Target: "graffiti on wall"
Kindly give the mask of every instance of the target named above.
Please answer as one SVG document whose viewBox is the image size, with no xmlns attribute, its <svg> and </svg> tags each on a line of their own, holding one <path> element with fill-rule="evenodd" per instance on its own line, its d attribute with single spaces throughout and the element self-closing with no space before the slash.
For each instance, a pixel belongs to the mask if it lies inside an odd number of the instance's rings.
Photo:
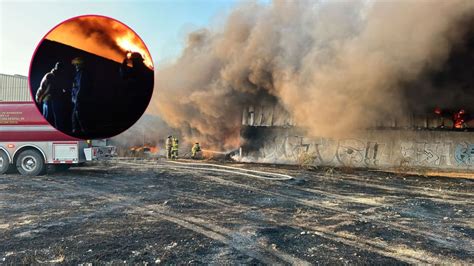
<svg viewBox="0 0 474 266">
<path fill-rule="evenodd" d="M 422 142 L 410 141 L 408 142 L 400 142 L 400 152 L 402 160 L 402 165 L 404 161 L 405 163 L 410 166 L 427 166 L 436 167 L 444 165 L 449 166 L 452 164 L 450 159 L 451 155 L 450 148 L 452 144 L 448 142 L 449 143 L 439 142 Z"/>
<path fill-rule="evenodd" d="M 458 164 L 463 165 L 470 166 L 474 166 L 474 144 L 470 144 L 465 142 L 466 143 L 460 143 L 456 146 L 455 151 L 455 159 Z"/>
<path fill-rule="evenodd" d="M 354 139 L 334 140 L 321 138 L 317 140 L 311 140 L 307 138 L 299 136 L 290 136 L 286 137 L 277 137 L 267 140 L 260 152 L 261 156 L 279 161 L 297 161 L 302 154 L 314 155 L 314 165 L 325 164 L 340 164 L 348 166 L 376 166 L 382 158 L 390 156 L 384 153 L 386 145 L 383 143 L 371 142 L 373 141 L 365 142 L 360 140 Z"/>
<path fill-rule="evenodd" d="M 467 167 L 474 166 L 474 144 L 464 143 L 454 144 L 450 141 L 444 142 L 412 141 L 394 141 L 386 143 L 375 141 L 369 141 L 357 139 L 346 139 L 338 140 L 322 138 L 316 139 L 311 139 L 300 136 L 277 136 L 275 137 L 266 139 L 263 146 L 260 150 L 260 156 L 264 157 L 270 160 L 281 161 L 297 162 L 302 154 L 307 154 L 312 155 L 313 165 L 335 165 L 364 167 L 391 166 L 414 166 L 437 167 Z"/>
<path fill-rule="evenodd" d="M 374 166 L 378 165 L 381 157 L 386 145 L 383 143 L 379 143 L 370 141 L 366 142 L 360 140 L 352 139 L 347 139 L 341 140 L 338 143 L 336 158 L 342 165 L 349 166 Z"/>
</svg>

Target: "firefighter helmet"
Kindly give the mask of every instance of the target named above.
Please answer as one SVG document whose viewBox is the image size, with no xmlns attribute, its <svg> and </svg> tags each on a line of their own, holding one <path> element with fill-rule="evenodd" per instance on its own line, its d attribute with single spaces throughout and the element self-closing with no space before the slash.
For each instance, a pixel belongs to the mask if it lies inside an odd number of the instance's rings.
<svg viewBox="0 0 474 266">
<path fill-rule="evenodd" d="M 465 110 L 463 109 L 462 108 L 459 112 L 459 114 L 465 114 Z"/>
<path fill-rule="evenodd" d="M 72 66 L 73 65 L 84 65 L 84 59 L 81 57 L 77 57 L 75 58 L 71 61 Z"/>
<path fill-rule="evenodd" d="M 142 55 L 140 53 L 136 52 L 132 52 L 130 56 L 130 59 L 134 60 L 138 60 L 142 61 L 144 60 Z"/>
</svg>

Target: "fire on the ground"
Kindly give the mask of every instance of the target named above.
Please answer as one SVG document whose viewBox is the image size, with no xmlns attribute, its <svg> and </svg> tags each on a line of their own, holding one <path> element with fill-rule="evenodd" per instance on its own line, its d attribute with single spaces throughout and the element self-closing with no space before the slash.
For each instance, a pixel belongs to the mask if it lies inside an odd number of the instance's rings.
<svg viewBox="0 0 474 266">
<path fill-rule="evenodd" d="M 149 144 L 144 144 L 146 145 L 137 146 L 133 146 L 128 149 L 129 155 L 132 156 L 140 157 L 145 156 L 155 156 L 157 155 L 159 150 L 158 149 L 156 146 Z"/>
</svg>

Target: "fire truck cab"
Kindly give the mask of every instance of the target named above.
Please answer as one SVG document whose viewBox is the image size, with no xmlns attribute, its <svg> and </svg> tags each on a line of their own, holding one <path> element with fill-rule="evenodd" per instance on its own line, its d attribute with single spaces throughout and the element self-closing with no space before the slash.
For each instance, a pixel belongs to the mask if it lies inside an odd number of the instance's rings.
<svg viewBox="0 0 474 266">
<path fill-rule="evenodd" d="M 31 176 L 39 175 L 45 172 L 48 165 L 53 165 L 59 168 L 67 169 L 70 165 L 78 165 L 88 161 L 98 160 L 114 156 L 117 148 L 107 145 L 107 140 L 98 140 L 86 141 L 71 137 L 53 128 L 42 116 L 32 99 L 29 91 L 27 77 L 15 75 L 0 74 L 0 175 L 16 169 L 20 174 Z"/>
</svg>

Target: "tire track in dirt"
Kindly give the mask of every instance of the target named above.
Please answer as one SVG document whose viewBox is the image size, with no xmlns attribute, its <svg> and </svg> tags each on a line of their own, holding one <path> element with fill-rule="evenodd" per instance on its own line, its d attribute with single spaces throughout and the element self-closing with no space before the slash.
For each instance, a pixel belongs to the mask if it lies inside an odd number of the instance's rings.
<svg viewBox="0 0 474 266">
<path fill-rule="evenodd" d="M 439 202 L 447 202 L 451 204 L 457 204 L 462 205 L 474 201 L 474 193 L 462 192 L 446 190 L 447 189 L 441 190 L 433 188 L 412 186 L 405 184 L 395 184 L 400 187 L 387 186 L 383 184 L 381 180 L 364 177 L 360 177 L 356 175 L 350 175 L 342 173 L 337 175 L 337 177 L 332 174 L 328 176 L 324 174 L 315 174 L 311 176 L 311 180 L 318 179 L 324 180 L 334 184 L 342 182 L 361 187 L 370 187 L 386 191 L 399 193 L 402 194 L 408 194 L 418 196 L 429 196 L 431 200 Z"/>
<path fill-rule="evenodd" d="M 352 224 L 352 222 L 344 221 L 338 224 L 327 226 L 311 225 L 312 218 L 308 221 L 298 220 L 294 222 L 290 223 L 286 220 L 271 221 L 272 224 L 281 226 L 282 224 L 298 230 L 308 230 L 317 235 L 331 241 L 338 242 L 361 249 L 363 250 L 409 263 L 418 264 L 422 263 L 427 264 L 461 264 L 465 262 L 452 258 L 440 257 L 440 256 L 424 250 L 415 250 L 403 245 L 398 244 L 394 245 L 386 241 L 379 239 L 375 241 L 359 235 L 355 235 L 346 231 L 335 232 L 334 229 L 335 229 L 342 225 Z M 241 203 L 228 203 L 223 205 L 230 211 L 238 208 L 242 209 Z M 201 221 L 200 224 L 206 224 L 210 221 Z M 191 216 L 187 215 L 184 217 L 188 218 Z M 183 216 L 183 214 L 179 214 L 179 216 Z M 267 219 L 266 223 L 270 223 Z"/>
<path fill-rule="evenodd" d="M 317 189 L 301 188 L 293 186 L 286 186 L 288 188 L 301 191 L 309 192 L 315 194 L 322 195 L 343 201 L 358 203 L 362 203 L 368 205 L 380 206 L 385 203 L 379 202 L 376 201 L 381 199 L 378 197 L 374 197 L 368 196 L 366 201 L 358 197 L 355 197 L 336 194 Z M 220 169 L 210 168 L 200 168 L 175 166 L 171 165 L 165 165 L 170 168 L 179 169 L 185 169 L 194 171 L 196 170 L 205 172 L 219 170 L 220 173 Z M 268 178 L 268 179 L 278 181 L 282 180 L 272 178 Z M 280 186 L 285 186 L 284 183 L 279 183 Z M 233 172 L 225 172 L 231 174 Z M 135 165 L 137 164 L 132 164 Z M 288 179 L 283 179 L 286 180 Z"/>
<path fill-rule="evenodd" d="M 200 176 L 224 185 L 231 186 L 253 191 L 272 196 L 288 199 L 309 207 L 320 208 L 341 213 L 345 213 L 363 219 L 371 220 L 375 224 L 380 224 L 397 228 L 402 232 L 408 233 L 425 237 L 428 236 L 431 240 L 439 242 L 440 240 L 442 244 L 450 245 L 453 243 L 446 243 L 444 239 L 443 240 L 437 235 L 430 232 L 420 232 L 417 230 L 401 225 L 389 222 L 381 221 L 375 218 L 348 211 L 340 208 L 329 206 L 324 206 L 321 204 L 291 196 L 269 191 L 238 183 L 217 177 L 211 176 Z M 387 250 L 386 248 L 390 244 L 376 243 L 371 240 L 362 240 L 365 244 L 361 246 L 359 242 L 360 239 L 347 239 L 347 236 L 334 234 L 332 236 L 328 236 L 327 238 L 334 241 L 342 241 L 349 245 L 352 245 L 364 249 L 370 248 L 370 251 L 383 255 L 392 257 L 411 263 L 416 261 L 409 261 L 412 259 L 418 259 L 417 263 L 428 263 L 424 258 L 426 252 L 422 253 L 417 253 L 411 250 L 411 252 L 405 252 L 410 256 L 406 257 L 399 256 L 400 250 L 395 249 Z M 453 260 L 446 261 L 441 258 L 437 258 L 431 261 L 432 263 L 442 261 L 449 262 L 453 262 Z M 323 227 L 318 227 L 315 229 L 319 229 L 319 233 L 324 233 Z M 188 172 L 193 172 L 193 169 L 181 169 Z M 418 257 L 414 257 L 413 253 L 421 256 Z M 157 167 L 156 163 L 155 165 L 151 165 L 151 167 Z M 331 232 L 326 230 L 326 233 Z M 453 240 L 454 239 L 447 239 L 453 241 Z M 437 257 L 433 255 L 432 257 Z"/>
<path fill-rule="evenodd" d="M 398 191 L 411 194 L 418 193 L 431 197 L 444 196 L 442 199 L 446 199 L 446 195 L 466 197 L 473 199 L 474 201 L 474 193 L 446 190 L 448 189 L 441 190 L 434 188 L 409 185 L 412 177 L 405 179 L 402 184 L 398 183 L 397 186 L 402 186 L 397 188 L 386 186 L 384 186 L 383 181 L 378 178 L 370 178 L 342 172 L 335 172 L 331 174 L 312 172 L 308 172 L 312 174 L 312 178 L 319 178 L 333 182 L 352 180 L 351 184 L 363 186 L 366 185 L 374 185 L 374 188 L 384 189 L 390 191 Z M 383 174 L 393 174 L 395 173 L 376 170 L 370 170 L 369 168 L 368 172 L 373 172 Z M 282 169 L 278 169 L 283 173 L 291 175 L 294 170 Z M 270 167 L 265 167 L 261 164 L 256 164 L 254 167 L 258 169 L 267 169 Z M 245 166 L 250 165 L 247 163 L 243 164 L 229 164 L 233 165 L 242 166 L 245 170 Z M 432 177 L 420 177 L 428 182 L 434 178 Z M 391 177 L 391 180 L 396 180 L 402 178 L 399 176 Z M 473 180 L 464 180 L 470 184 L 474 184 Z M 156 161 L 149 161 L 147 163 L 158 163 Z M 166 160 L 165 162 L 158 162 L 162 164 L 166 164 Z M 411 176 L 416 176 L 416 174 L 408 174 Z M 337 179 L 335 180 L 336 175 L 337 173 Z M 355 171 L 361 171 L 360 169 Z M 424 189 L 421 191 L 418 189 Z M 453 200 L 456 200 L 458 197 Z"/>
<path fill-rule="evenodd" d="M 299 198 L 292 196 L 266 190 L 264 190 L 247 185 L 212 176 L 207 176 L 203 175 L 202 177 L 215 181 L 224 185 L 236 187 L 253 191 L 272 196 L 274 196 L 291 200 L 305 206 L 323 209 L 341 213 L 346 213 L 361 219 L 369 220 L 374 223 L 383 225 L 398 229 L 399 231 L 423 237 L 427 237 L 431 240 L 439 243 L 445 246 L 454 245 L 468 246 L 474 246 L 474 241 L 470 240 L 467 244 L 459 243 L 458 239 L 455 239 L 449 236 L 441 236 L 434 233 L 411 228 L 403 225 L 390 222 L 382 221 L 378 219 L 360 214 L 359 213 L 332 206 L 325 205 L 308 200 Z M 464 248 L 467 252 L 473 252 L 468 249 Z M 182 169 L 185 171 L 192 171 L 189 169 Z"/>
<path fill-rule="evenodd" d="M 442 203 L 446 203 L 462 205 L 468 204 L 474 200 L 474 193 L 457 192 L 446 190 L 441 191 L 436 189 L 424 187 L 423 188 L 409 185 L 401 185 L 405 188 L 397 187 L 392 187 L 381 184 L 378 180 L 359 178 L 354 175 L 341 174 L 336 181 L 332 178 L 320 175 L 315 175 L 316 178 L 320 178 L 331 182 L 331 183 L 343 181 L 346 183 L 364 187 L 370 187 L 380 189 L 385 191 L 394 192 L 402 194 L 419 195 L 428 196 L 430 200 Z M 166 166 L 170 168 L 180 168 L 178 167 L 174 167 L 167 163 L 152 161 L 144 163 L 147 165 L 159 165 Z M 201 171 L 215 171 L 213 168 L 193 168 L 189 165 L 189 169 Z M 319 194 L 335 197 L 335 194 L 315 189 Z M 351 196 L 337 195 L 341 199 Z M 357 202 L 358 198 L 351 197 Z M 143 165 L 145 164 L 131 163 L 137 165 Z M 292 186 L 295 189 L 303 189 Z M 278 181 L 278 178 L 273 180 Z M 129 162 L 125 162 L 127 165 Z M 461 197 L 464 200 L 460 200 Z M 120 163 L 125 163 L 121 161 Z M 180 169 L 185 169 L 184 167 Z M 243 170 L 248 170 L 244 168 Z"/>
<path fill-rule="evenodd" d="M 452 258 L 440 257 L 440 256 L 424 250 L 415 250 L 399 244 L 395 245 L 380 239 L 375 241 L 359 235 L 355 235 L 345 231 L 336 232 L 333 230 L 341 225 L 347 224 L 347 221 L 343 221 L 339 224 L 327 226 L 313 225 L 307 225 L 311 224 L 312 218 L 308 221 L 298 220 L 290 224 L 287 220 L 280 220 L 271 222 L 275 225 L 285 225 L 298 230 L 309 230 L 316 235 L 335 242 L 338 242 L 370 252 L 376 253 L 383 256 L 389 257 L 409 263 L 418 264 L 461 264 L 465 262 Z M 198 222 L 200 225 L 205 226 L 210 223 L 208 220 L 196 219 L 191 216 L 183 214 L 174 214 L 183 219 L 191 219 Z M 238 203 L 224 203 L 223 206 L 230 210 L 234 210 L 238 208 L 242 209 L 242 204 Z M 200 198 L 192 198 L 196 200 Z M 265 222 L 270 223 L 270 221 Z"/>
<path fill-rule="evenodd" d="M 205 220 L 195 217 L 181 214 L 170 211 L 159 205 L 149 205 L 139 208 L 134 208 L 134 211 L 138 211 L 144 215 L 153 216 L 171 222 L 215 240 L 225 244 L 230 247 L 233 248 L 246 255 L 257 259 L 266 264 L 281 264 L 304 265 L 310 265 L 310 263 L 306 261 L 290 255 L 284 252 L 260 245 L 255 243 L 249 246 L 241 245 L 243 241 L 235 241 L 235 232 L 231 230 L 213 223 L 210 219 Z M 154 213 L 150 213 L 151 209 Z"/>
<path fill-rule="evenodd" d="M 430 253 L 403 251 L 402 247 L 396 247 L 389 249 L 391 245 L 386 242 L 378 242 L 368 239 L 360 239 L 360 236 L 354 236 L 347 232 L 334 232 L 331 228 L 314 225 L 305 227 L 292 223 L 288 223 L 288 226 L 315 231 L 330 240 L 343 243 L 386 256 L 396 258 L 411 263 L 453 263 L 453 261 L 446 259 L 442 260 L 437 259 L 425 259 L 426 256 L 431 257 Z M 124 193 L 127 187 L 134 186 L 142 184 L 142 180 L 127 179 L 121 178 L 113 183 L 116 189 L 115 191 L 105 192 L 101 189 L 91 187 L 84 183 L 79 189 L 75 184 L 67 182 L 58 182 L 57 189 L 79 190 L 78 195 L 84 195 L 88 197 L 93 197 L 99 200 L 114 202 L 118 207 L 135 208 L 136 206 L 147 209 L 146 205 L 142 202 L 134 200 L 127 196 L 120 197 L 118 194 Z M 236 232 L 215 224 L 211 220 L 199 218 L 180 213 L 170 212 L 165 208 L 158 206 L 162 213 L 165 209 L 164 215 L 183 221 L 181 226 L 185 225 L 189 226 L 196 225 L 202 229 L 199 230 L 206 230 L 219 234 L 228 241 L 232 241 L 231 235 Z M 304 202 L 308 201 L 311 206 L 316 202 L 301 199 L 296 196 L 282 194 L 277 192 L 269 191 L 217 177 L 203 175 L 202 178 L 214 182 L 219 178 L 218 184 L 229 184 L 225 182 L 231 182 L 234 186 L 240 184 L 242 189 L 247 189 L 271 196 L 283 198 L 299 203 L 295 198 Z M 233 206 L 232 202 L 213 199 L 211 202 L 208 198 L 194 195 L 195 194 L 180 190 L 175 189 L 167 195 L 174 196 L 178 193 L 183 197 L 197 202 L 207 201 L 211 204 L 220 204 L 221 207 L 229 206 L 229 210 L 240 211 L 245 211 L 246 207 L 241 207 L 237 208 L 239 204 Z M 290 263 L 294 257 L 285 253 L 278 256 L 273 254 L 273 248 L 269 252 L 259 252 L 259 254 L 265 254 L 265 258 L 270 262 L 280 263 L 283 262 Z M 345 209 L 336 208 L 343 211 L 336 211 L 334 212 L 352 214 Z M 279 186 L 283 185 L 278 182 L 272 182 L 272 185 Z M 283 224 L 288 221 L 278 221 L 279 224 Z M 102 213 L 106 210 L 97 210 L 98 213 Z M 340 199 L 347 202 L 350 198 Z M 325 208 L 330 206 L 315 207 L 313 208 Z M 291 186 L 287 187 L 291 189 L 295 188 Z M 317 190 L 311 193 L 317 194 Z M 359 215 L 365 219 L 368 217 Z M 210 224 L 210 228 L 204 225 Z M 285 255 L 291 256 L 285 259 Z M 143 167 L 142 163 L 137 165 Z M 155 164 L 152 168 L 157 168 Z M 303 204 L 301 204 L 310 207 L 314 207 Z"/>
<path fill-rule="evenodd" d="M 375 240 L 365 238 L 359 235 L 355 235 L 344 231 L 335 232 L 327 228 L 320 226 L 301 226 L 301 228 L 311 231 L 315 234 L 324 238 L 353 246 L 382 255 L 400 260 L 408 263 L 417 264 L 452 264 L 463 265 L 464 261 L 439 256 L 430 252 L 423 250 L 414 250 L 408 247 L 395 245 L 382 240 L 374 241 Z"/>
<path fill-rule="evenodd" d="M 383 184 L 381 180 L 364 177 L 360 177 L 352 174 L 338 173 L 336 180 L 335 178 L 335 174 L 330 174 L 329 176 L 325 174 L 315 174 L 310 178 L 318 178 L 329 181 L 333 183 L 343 181 L 347 183 L 365 187 L 369 186 L 372 187 L 384 190 L 410 194 L 419 194 L 432 197 L 438 197 L 442 200 L 449 200 L 456 201 L 460 198 L 468 198 L 471 200 L 461 201 L 460 200 L 461 204 L 468 202 L 474 201 L 474 193 L 463 192 L 446 190 L 439 190 L 434 188 L 424 187 L 423 188 L 406 184 L 395 184 L 402 187 L 390 187 Z M 285 170 L 284 173 L 291 173 L 291 171 Z M 456 198 L 448 198 L 448 196 L 453 196 Z M 425 179 L 429 182 L 429 177 Z M 387 172 L 379 172 L 383 174 Z"/>
<path fill-rule="evenodd" d="M 115 203 L 122 202 L 127 198 L 117 194 L 117 191 L 104 191 L 103 188 L 93 188 L 88 182 L 95 181 L 88 179 L 92 176 L 81 176 L 81 178 L 74 177 L 74 179 L 70 179 L 70 176 L 66 176 L 62 180 L 63 176 L 42 176 L 38 177 L 12 177 L 23 183 L 22 186 L 28 186 L 34 190 L 41 190 L 46 181 L 47 186 L 55 192 L 65 196 L 62 200 L 61 204 L 70 199 L 78 198 L 79 200 L 87 198 L 87 202 L 78 202 L 79 205 L 84 203 L 91 204 L 98 203 L 105 204 L 103 203 L 111 204 L 111 210 L 118 209 Z M 26 216 L 19 216 L 14 220 L 10 218 L 8 224 L 12 227 L 17 227 L 17 225 L 23 225 L 30 227 L 43 221 L 57 217 L 61 220 L 61 216 L 71 215 L 79 219 L 89 218 L 98 213 L 107 213 L 107 205 L 98 209 L 93 209 L 75 208 L 66 213 L 63 211 L 59 212 L 51 210 L 48 214 L 43 212 L 37 215 L 28 215 L 28 224 L 22 224 L 21 220 Z M 113 189 L 120 188 L 124 189 L 131 185 L 139 185 L 142 181 L 129 179 L 126 184 L 119 185 L 116 181 Z M 35 207 L 39 203 L 36 199 L 31 205 Z M 17 197 L 23 197 L 20 193 Z M 79 182 L 85 180 L 85 182 Z"/>
<path fill-rule="evenodd" d="M 92 218 L 97 215 L 102 215 L 113 212 L 119 209 L 127 209 L 143 208 L 138 200 L 122 196 L 113 195 L 87 186 L 81 187 L 78 196 L 85 196 L 88 198 L 100 199 L 104 201 L 101 202 L 102 207 L 86 213 L 68 213 L 68 217 L 59 217 L 55 219 L 53 223 L 47 222 L 52 216 L 47 214 L 38 216 L 36 220 L 42 221 L 41 224 L 34 223 L 27 226 L 30 232 L 41 228 L 44 233 L 43 229 L 57 224 L 68 225 L 80 223 L 85 219 Z M 309 263 L 282 252 L 273 251 L 261 247 L 256 250 L 248 249 L 244 247 L 240 247 L 233 243 L 228 234 L 231 231 L 222 227 L 215 227 L 215 232 L 204 227 L 195 226 L 189 221 L 181 220 L 169 215 L 164 215 L 164 219 L 186 228 L 190 229 L 211 239 L 217 240 L 249 256 L 268 264 L 288 264 L 309 265 Z M 223 206 L 223 202 L 211 200 L 201 197 L 197 197 L 183 191 L 175 191 L 171 193 L 166 193 L 170 196 L 174 194 L 185 195 L 184 198 L 192 200 L 196 202 L 216 204 Z M 77 189 L 77 186 L 69 183 L 55 182 L 54 187 L 64 190 L 72 189 Z M 223 235 L 219 232 L 226 232 L 228 235 Z M 23 231 L 19 227 L 14 228 Z M 273 257 L 280 258 L 277 260 Z M 156 207 L 152 211 L 156 211 Z"/>
<path fill-rule="evenodd" d="M 206 220 L 185 214 L 181 214 L 165 210 L 160 206 L 157 208 L 150 205 L 139 211 L 150 215 L 148 210 L 153 210 L 158 217 L 177 224 L 225 244 L 238 250 L 248 256 L 258 259 L 267 264 L 274 264 L 278 262 L 272 261 L 270 257 L 265 257 L 260 254 L 268 253 L 277 257 L 287 263 L 294 265 L 306 265 L 310 263 L 296 258 L 286 253 L 267 247 L 260 246 L 257 254 L 260 256 L 255 256 L 255 252 L 249 253 L 249 248 L 236 246 L 231 239 L 235 232 L 215 224 L 209 219 Z M 335 233 L 327 228 L 319 226 L 310 227 L 297 225 L 283 221 L 278 221 L 277 225 L 285 225 L 298 230 L 304 229 L 309 230 L 314 234 L 328 240 L 357 248 L 365 251 L 374 253 L 408 263 L 416 264 L 431 263 L 461 263 L 455 260 L 445 260 L 430 253 L 402 253 L 395 248 L 390 248 L 389 244 L 383 241 L 379 241 L 379 243 L 356 236 L 346 235 L 342 233 Z M 255 249 L 255 246 L 250 247 Z"/>
<path fill-rule="evenodd" d="M 474 200 L 474 193 L 461 192 L 446 190 L 439 190 L 432 188 L 424 187 L 422 188 L 420 187 L 402 184 L 403 188 L 401 187 L 390 187 L 380 183 L 381 181 L 372 179 L 364 178 L 360 178 L 354 175 L 341 174 L 336 178 L 339 178 L 335 181 L 333 177 L 329 177 L 322 175 L 318 175 L 315 177 L 329 181 L 334 182 L 343 181 L 346 183 L 366 187 L 371 187 L 383 190 L 409 194 L 413 195 L 417 194 L 427 196 L 434 198 L 439 198 L 443 200 L 448 199 L 454 201 L 459 201 L 459 198 L 469 198 Z M 460 201 L 461 203 L 465 203 L 467 201 Z M 451 198 L 451 196 L 455 198 Z"/>
<path fill-rule="evenodd" d="M 438 194 L 421 192 L 421 193 L 411 190 L 406 190 L 398 188 L 391 188 L 386 186 L 380 185 L 368 184 L 366 185 L 361 183 L 348 181 L 350 182 L 346 182 L 355 185 L 366 187 L 370 187 L 380 189 L 386 191 L 395 192 L 403 194 L 417 195 L 416 198 L 423 198 L 418 196 L 419 195 L 423 195 L 425 199 L 441 203 L 447 203 L 455 205 L 465 205 L 471 202 L 470 200 L 463 200 L 455 199 Z M 319 189 L 309 188 L 303 188 L 291 186 L 291 188 L 295 189 L 314 193 L 319 194 L 327 195 L 331 197 L 336 197 L 343 200 L 346 199 L 348 201 L 364 203 L 364 204 L 378 206 L 384 204 L 384 202 L 377 202 L 377 199 L 380 199 L 380 197 L 376 197 L 370 194 L 364 194 L 368 200 L 375 199 L 375 201 L 369 201 L 363 202 L 360 198 L 351 196 L 341 195 L 332 194 Z M 395 200 L 400 197 L 392 195 L 387 195 L 386 198 L 392 198 Z M 290 186 L 286 187 L 290 188 Z M 474 196 L 473 199 L 474 202 Z"/>
<path fill-rule="evenodd" d="M 242 252 L 248 256 L 258 259 L 267 264 L 274 264 L 278 262 L 273 260 L 271 255 L 275 256 L 287 263 L 301 265 L 307 263 L 280 251 L 276 251 L 267 247 L 263 247 L 265 252 L 260 251 L 256 253 L 254 252 L 249 253 L 248 249 L 242 247 L 238 247 L 229 240 L 231 235 L 235 232 L 225 228 L 214 224 L 209 220 L 204 220 L 187 215 L 178 214 L 169 212 L 165 213 L 163 211 L 163 207 L 159 206 L 155 206 L 154 208 L 146 208 L 146 214 L 149 215 L 149 209 L 157 213 L 157 209 L 161 210 L 160 213 L 164 219 L 204 235 L 209 238 L 217 240 Z M 340 242 L 388 257 L 392 257 L 410 263 L 419 263 L 424 261 L 396 256 L 392 253 L 370 247 L 357 244 L 357 241 L 350 241 L 335 237 L 326 234 L 320 236 L 333 241 Z M 218 204 L 224 207 L 230 207 L 234 211 L 239 209 L 243 211 L 247 209 L 241 205 L 229 205 L 229 202 L 223 202 L 219 200 L 209 200 L 208 198 L 192 195 L 192 193 L 181 191 L 180 193 L 184 198 L 203 203 L 207 203 Z M 94 189 L 87 189 L 86 191 L 82 190 L 82 194 L 87 191 L 87 194 L 98 196 L 101 198 L 111 198 L 107 193 L 102 193 Z M 139 205 L 137 202 L 131 203 L 130 199 L 126 199 L 127 204 L 121 204 L 122 207 L 136 208 L 135 206 Z M 270 253 L 270 255 L 266 257 L 261 256 L 266 253 Z M 173 193 L 167 193 L 170 194 L 174 194 L 178 191 L 173 191 Z M 289 225 L 294 228 L 294 223 Z"/>
</svg>

